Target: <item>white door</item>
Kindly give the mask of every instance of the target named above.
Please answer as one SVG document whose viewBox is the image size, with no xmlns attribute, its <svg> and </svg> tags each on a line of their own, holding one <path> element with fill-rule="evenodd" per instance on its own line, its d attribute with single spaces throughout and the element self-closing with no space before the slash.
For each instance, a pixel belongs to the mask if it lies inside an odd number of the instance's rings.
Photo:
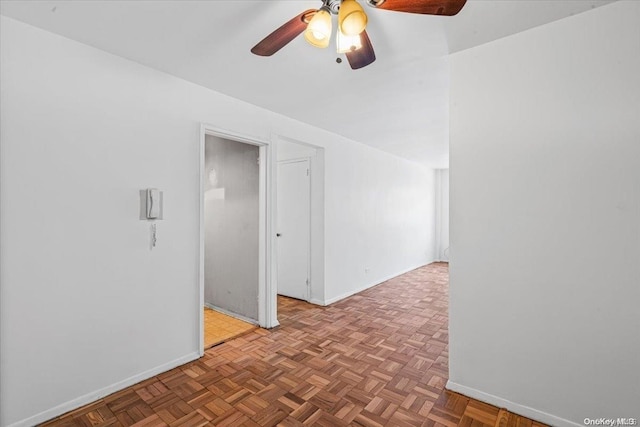
<svg viewBox="0 0 640 427">
<path fill-rule="evenodd" d="M 278 162 L 277 215 L 277 242 L 278 294 L 304 300 L 309 300 L 310 225 L 310 178 L 309 159 L 299 161 L 283 162 Z"/>
</svg>

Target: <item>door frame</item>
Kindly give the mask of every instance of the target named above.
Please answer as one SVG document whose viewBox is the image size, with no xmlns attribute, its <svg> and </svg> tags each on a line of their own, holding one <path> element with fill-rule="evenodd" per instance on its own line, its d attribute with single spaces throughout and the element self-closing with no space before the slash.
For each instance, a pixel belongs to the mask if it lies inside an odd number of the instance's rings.
<svg viewBox="0 0 640 427">
<path fill-rule="evenodd" d="M 311 230 L 310 253 L 311 260 L 310 265 L 310 294 L 308 302 L 312 304 L 323 306 L 327 305 L 325 298 L 325 146 L 300 140 L 280 134 L 272 134 L 271 138 L 276 148 L 280 149 L 281 144 L 292 144 L 313 149 L 314 153 L 310 156 L 305 154 L 288 156 L 280 161 L 300 159 L 306 158 L 310 160 Z M 277 170 L 277 162 L 278 158 L 274 147 L 274 169 Z M 276 265 L 274 268 L 274 283 L 277 283 L 277 276 Z M 274 191 L 277 191 L 277 185 L 274 184 Z M 277 223 L 273 223 L 275 228 Z"/>
<path fill-rule="evenodd" d="M 312 169 L 312 164 L 311 157 L 300 157 L 286 160 L 276 161 L 278 169 L 281 164 L 286 164 L 306 162 L 309 171 L 307 185 L 308 183 L 309 201 L 309 211 L 308 224 L 309 228 L 308 232 L 307 275 L 306 292 L 305 301 L 310 302 L 311 300 L 311 266 L 312 260 L 311 256 L 312 248 L 312 235 L 311 231 L 312 225 L 312 198 L 311 177 L 313 172 Z M 277 262 L 276 263 L 276 275 L 278 275 Z M 276 223 L 276 232 L 278 232 L 277 227 Z M 278 209 L 277 204 L 275 209 Z M 276 245 L 276 252 L 278 247 Z M 276 289 L 277 294 L 278 289 Z M 276 243 L 277 245 L 277 238 Z"/>
<path fill-rule="evenodd" d="M 255 136 L 217 127 L 209 124 L 201 124 L 199 150 L 198 156 L 199 160 L 199 236 L 198 279 L 199 295 L 197 313 L 199 350 L 201 357 L 204 353 L 204 290 L 205 246 L 204 198 L 205 178 L 205 142 L 208 135 L 259 147 L 259 269 L 258 292 L 258 322 L 261 327 L 270 328 L 278 326 L 277 315 L 277 299 L 275 281 L 273 276 L 275 259 L 274 254 L 275 238 L 274 209 L 275 195 L 274 188 L 275 176 L 273 146 L 269 141 Z"/>
</svg>

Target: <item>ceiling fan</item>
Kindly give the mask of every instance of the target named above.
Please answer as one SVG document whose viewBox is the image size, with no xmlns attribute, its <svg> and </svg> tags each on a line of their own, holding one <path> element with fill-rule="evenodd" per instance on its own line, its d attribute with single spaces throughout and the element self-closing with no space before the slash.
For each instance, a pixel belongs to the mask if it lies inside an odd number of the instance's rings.
<svg viewBox="0 0 640 427">
<path fill-rule="evenodd" d="M 305 40 L 315 47 L 326 48 L 329 44 L 332 32 L 332 15 L 338 15 L 338 27 L 336 31 L 337 52 L 345 54 L 352 69 L 362 68 L 374 62 L 376 58 L 372 44 L 365 29 L 368 21 L 367 15 L 356 0 L 322 0 L 322 6 L 317 10 L 310 9 L 303 12 L 293 18 L 271 33 L 251 49 L 252 53 L 261 56 L 270 56 L 274 54 L 303 32 Z M 465 6 L 466 0 L 366 0 L 371 7 L 378 9 L 420 14 L 454 16 Z"/>
</svg>

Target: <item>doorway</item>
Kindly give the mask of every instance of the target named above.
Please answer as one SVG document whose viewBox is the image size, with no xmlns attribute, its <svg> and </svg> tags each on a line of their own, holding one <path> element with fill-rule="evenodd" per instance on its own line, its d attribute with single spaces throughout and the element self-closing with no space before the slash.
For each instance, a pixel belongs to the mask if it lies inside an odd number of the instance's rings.
<svg viewBox="0 0 640 427">
<path fill-rule="evenodd" d="M 259 146 L 252 145 L 212 135 L 205 135 L 205 172 L 204 193 L 205 239 L 204 287 L 205 347 L 209 347 L 253 329 L 258 322 L 259 260 Z"/>
<path fill-rule="evenodd" d="M 310 299 L 310 245 L 311 233 L 310 208 L 311 202 L 310 189 L 310 159 L 301 159 L 278 162 L 277 223 L 277 276 L 278 280 L 277 290 L 280 295 L 307 301 Z"/>
<path fill-rule="evenodd" d="M 278 294 L 290 296 L 318 305 L 326 305 L 324 275 L 325 266 L 324 231 L 325 226 L 324 205 L 324 188 L 325 182 L 324 151 L 323 147 L 277 135 L 274 139 L 277 153 L 277 161 L 274 167 L 277 173 L 276 222 L 275 233 L 281 234 L 276 239 L 275 244 L 277 259 L 274 266 Z M 278 304 L 288 297 L 278 296 Z"/>
<path fill-rule="evenodd" d="M 271 289 L 272 260 L 271 249 L 275 244 L 275 233 L 271 239 L 272 205 L 271 176 L 273 169 L 270 164 L 272 158 L 269 142 L 207 125 L 202 125 L 200 143 L 200 220 L 199 233 L 200 237 L 198 323 L 200 353 L 204 355 L 205 343 L 205 325 L 222 329 L 232 329 L 237 320 L 245 322 L 252 328 L 258 325 L 268 328 L 277 326 L 275 290 Z M 205 308 L 213 308 L 217 314 L 229 316 L 225 318 L 206 316 Z"/>
</svg>

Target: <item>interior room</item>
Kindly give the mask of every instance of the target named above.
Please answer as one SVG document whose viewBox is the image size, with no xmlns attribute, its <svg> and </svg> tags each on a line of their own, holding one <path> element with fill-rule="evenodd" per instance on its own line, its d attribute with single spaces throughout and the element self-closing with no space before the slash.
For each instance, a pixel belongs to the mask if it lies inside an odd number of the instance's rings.
<svg viewBox="0 0 640 427">
<path fill-rule="evenodd" d="M 258 146 L 206 135 L 205 140 L 204 197 L 204 237 L 205 241 L 204 256 L 204 346 L 207 348 L 254 329 L 258 322 L 259 258 L 258 250 L 259 230 L 259 193 L 260 183 Z"/>
<path fill-rule="evenodd" d="M 140 1 L 0 0 L 0 427 L 53 426 L 392 426 L 633 426 L 640 419 L 640 135 L 640 2 L 633 0 L 292 0 Z"/>
</svg>

